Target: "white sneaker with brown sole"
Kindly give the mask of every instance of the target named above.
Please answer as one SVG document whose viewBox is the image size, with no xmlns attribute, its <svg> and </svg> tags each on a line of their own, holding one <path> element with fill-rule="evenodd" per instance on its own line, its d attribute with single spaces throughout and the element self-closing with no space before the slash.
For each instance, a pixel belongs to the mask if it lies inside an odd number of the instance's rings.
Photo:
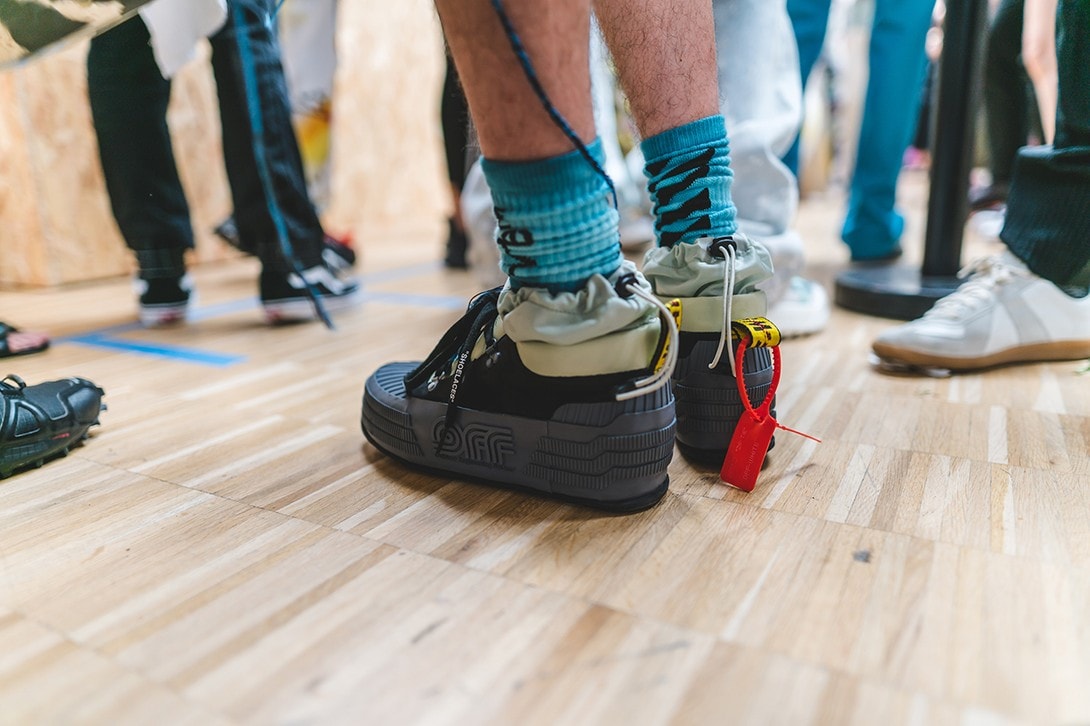
<svg viewBox="0 0 1090 726">
<path fill-rule="evenodd" d="M 955 370 L 969 370 L 1013 363 L 1079 359 L 1090 357 L 1090 297 L 1076 298 L 1066 294 L 1055 285 L 1029 271 L 1024 264 L 1008 252 L 981 260 L 966 269 L 969 279 L 957 290 L 939 301 L 919 319 L 885 331 L 873 343 L 873 351 L 883 363 Z"/>
</svg>

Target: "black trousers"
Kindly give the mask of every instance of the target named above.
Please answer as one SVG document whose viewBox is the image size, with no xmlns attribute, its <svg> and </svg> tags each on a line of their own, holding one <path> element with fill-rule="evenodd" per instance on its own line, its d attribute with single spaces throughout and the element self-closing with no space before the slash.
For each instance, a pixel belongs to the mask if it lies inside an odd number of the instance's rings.
<svg viewBox="0 0 1090 726">
<path fill-rule="evenodd" d="M 189 210 L 177 169 L 165 116 L 172 84 L 161 76 L 150 46 L 148 29 L 138 17 L 94 39 L 88 57 L 89 94 L 102 165 L 113 212 L 127 245 L 135 252 L 144 279 L 175 276 L 184 271 L 183 252 L 194 245 Z M 296 256 L 305 268 L 319 263 L 324 233 L 306 190 L 303 168 L 294 131 L 275 27 L 264 22 L 270 9 L 269 0 L 229 0 L 230 12 L 242 12 L 252 58 L 263 131 L 260 140 L 274 199 L 268 199 L 259 172 L 251 111 L 248 107 L 239 42 L 230 13 L 225 27 L 210 38 L 222 127 L 223 154 L 242 246 L 255 250 L 267 269 L 289 269 L 289 263 L 281 252 L 271 202 L 278 207 Z"/>
<path fill-rule="evenodd" d="M 1090 292 L 1090 0 L 1059 0 L 1057 23 L 1057 50 L 1059 70 L 1059 94 L 1055 140 L 1052 146 L 1030 147 L 1021 150 L 1016 159 L 1005 224 L 1001 237 L 1008 246 L 1031 270 L 1081 298 Z"/>
</svg>

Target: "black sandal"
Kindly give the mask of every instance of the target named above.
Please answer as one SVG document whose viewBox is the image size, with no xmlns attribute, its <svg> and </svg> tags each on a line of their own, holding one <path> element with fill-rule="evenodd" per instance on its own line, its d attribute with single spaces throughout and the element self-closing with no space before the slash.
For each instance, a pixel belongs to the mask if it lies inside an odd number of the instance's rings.
<svg viewBox="0 0 1090 726">
<path fill-rule="evenodd" d="M 9 334 L 21 332 L 16 328 L 0 321 L 0 358 L 34 354 L 45 351 L 50 346 L 50 342 L 47 338 L 44 343 L 40 345 L 17 351 L 12 351 L 9 345 L 8 338 Z"/>
</svg>

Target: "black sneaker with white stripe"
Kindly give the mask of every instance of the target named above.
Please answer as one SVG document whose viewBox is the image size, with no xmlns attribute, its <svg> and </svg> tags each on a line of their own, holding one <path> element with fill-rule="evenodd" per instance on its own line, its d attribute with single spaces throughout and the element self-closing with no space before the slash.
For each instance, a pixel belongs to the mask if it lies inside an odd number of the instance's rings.
<svg viewBox="0 0 1090 726">
<path fill-rule="evenodd" d="M 345 267 L 338 268 L 324 262 L 302 271 L 302 276 L 290 271 L 264 269 L 260 277 L 260 296 L 266 320 L 272 324 L 314 320 L 317 316 L 314 305 L 307 291 L 308 284 L 321 301 L 327 312 L 333 313 L 356 306 L 361 300 L 359 281 L 348 274 Z"/>
<path fill-rule="evenodd" d="M 193 293 L 193 283 L 188 273 L 177 277 L 156 278 L 148 280 L 137 278 L 133 284 L 138 298 L 140 322 L 146 327 L 151 328 L 177 324 L 185 322 Z"/>
</svg>

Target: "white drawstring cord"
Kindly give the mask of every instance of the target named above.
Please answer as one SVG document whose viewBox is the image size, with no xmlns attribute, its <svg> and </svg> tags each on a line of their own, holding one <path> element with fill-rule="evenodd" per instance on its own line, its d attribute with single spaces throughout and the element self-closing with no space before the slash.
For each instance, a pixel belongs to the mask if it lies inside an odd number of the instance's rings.
<svg viewBox="0 0 1090 726">
<path fill-rule="evenodd" d="M 731 340 L 731 327 L 733 294 L 736 277 L 736 253 L 733 245 L 722 247 L 725 256 L 723 317 L 720 342 L 716 353 L 708 368 L 713 369 L 718 365 L 728 341 Z M 737 376 L 735 358 L 732 353 L 728 358 L 732 375 Z"/>
<path fill-rule="evenodd" d="M 615 395 L 615 400 L 621 401 L 629 400 L 655 391 L 668 384 L 678 359 L 679 337 L 677 326 L 672 313 L 658 298 L 644 290 L 637 283 L 631 283 L 625 286 L 626 290 L 647 301 L 656 307 L 667 330 L 666 353 L 666 360 L 659 370 L 650 376 L 636 381 L 632 390 L 622 392 Z"/>
</svg>

